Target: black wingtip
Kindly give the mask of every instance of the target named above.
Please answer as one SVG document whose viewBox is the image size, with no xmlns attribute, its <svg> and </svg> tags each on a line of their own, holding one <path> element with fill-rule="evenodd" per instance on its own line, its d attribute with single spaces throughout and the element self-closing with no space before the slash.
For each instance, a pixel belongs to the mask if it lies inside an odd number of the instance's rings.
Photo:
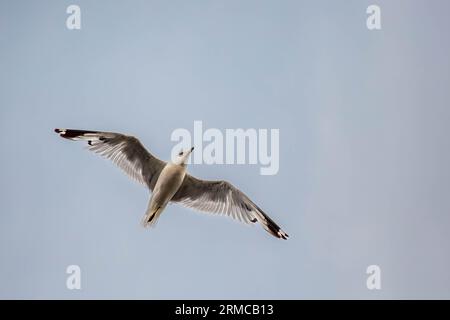
<svg viewBox="0 0 450 320">
<path fill-rule="evenodd" d="M 274 236 L 281 239 L 286 240 L 289 238 L 289 235 L 282 230 L 275 222 L 266 215 L 265 215 L 267 222 L 268 231 Z"/>
<path fill-rule="evenodd" d="M 284 233 L 280 233 L 282 239 L 287 240 L 289 239 L 289 235 L 285 233 L 281 230 L 279 231 Z"/>
<path fill-rule="evenodd" d="M 60 136 L 67 139 L 71 139 L 76 138 L 82 136 L 86 134 L 91 134 L 100 133 L 97 131 L 86 130 L 70 129 L 61 129 L 58 128 L 54 129 L 55 132 L 60 134 Z"/>
<path fill-rule="evenodd" d="M 55 127 L 54 132 L 60 135 L 60 137 L 68 139 L 71 138 L 69 134 L 68 136 L 68 132 L 71 130 L 56 128 Z"/>
<path fill-rule="evenodd" d="M 67 130 L 65 129 L 56 128 L 55 127 L 54 132 L 60 135 L 60 137 L 65 138 L 70 138 L 66 136 Z"/>
<path fill-rule="evenodd" d="M 288 240 L 289 236 L 288 234 L 283 231 L 283 230 L 279 228 L 276 232 L 272 232 L 272 234 L 276 237 L 284 240 Z"/>
</svg>

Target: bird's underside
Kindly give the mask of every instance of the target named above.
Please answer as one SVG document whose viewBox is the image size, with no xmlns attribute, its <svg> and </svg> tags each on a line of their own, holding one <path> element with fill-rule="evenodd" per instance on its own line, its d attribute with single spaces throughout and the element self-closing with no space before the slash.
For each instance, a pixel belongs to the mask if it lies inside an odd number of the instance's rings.
<svg viewBox="0 0 450 320">
<path fill-rule="evenodd" d="M 274 236 L 283 239 L 287 239 L 288 235 L 265 213 L 241 191 L 226 181 L 208 181 L 198 179 L 186 173 L 184 161 L 179 164 L 167 163 L 157 158 L 147 151 L 137 138 L 119 133 L 69 129 L 54 129 L 65 139 L 86 141 L 89 149 L 111 160 L 126 172 L 129 176 L 148 187 L 152 192 L 151 200 L 143 221 L 144 226 L 154 225 L 167 203 L 174 202 L 198 211 L 214 214 L 229 216 L 244 223 L 260 222 L 264 229 Z M 172 186 L 170 190 L 162 189 L 168 183 Z M 187 156 L 180 153 L 186 160 Z"/>
</svg>

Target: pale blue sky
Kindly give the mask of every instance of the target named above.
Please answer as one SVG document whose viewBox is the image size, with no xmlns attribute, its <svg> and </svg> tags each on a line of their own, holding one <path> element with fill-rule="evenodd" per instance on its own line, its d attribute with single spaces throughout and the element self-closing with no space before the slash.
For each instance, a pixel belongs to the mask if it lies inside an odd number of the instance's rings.
<svg viewBox="0 0 450 320">
<path fill-rule="evenodd" d="M 2 152 L 0 171 L 0 298 L 195 298 L 450 298 L 450 201 L 449 104 L 450 52 L 449 1 L 377 1 L 382 10 L 382 31 L 366 30 L 366 8 L 373 1 L 193 1 L 0 1 L 0 145 Z M 272 238 L 259 227 L 248 227 L 224 218 L 198 214 L 176 205 L 168 206 L 155 229 L 146 231 L 139 224 L 150 194 L 107 161 L 83 149 L 82 145 L 59 139 L 51 129 L 64 127 L 115 131 L 134 134 L 158 157 L 168 160 L 174 142 L 169 141 L 173 130 L 180 127 L 192 130 L 194 120 L 202 120 L 206 128 L 280 128 L 280 170 L 276 176 L 260 176 L 258 166 L 234 165 L 190 165 L 189 172 L 201 178 L 229 180 L 242 189 L 292 236 L 287 242 Z M 70 31 L 65 28 L 66 7 L 77 3 L 82 9 L 82 30 Z M 377 263 L 382 269 L 382 291 L 369 291 L 366 287 L 366 266 Z M 65 288 L 67 265 L 78 264 L 82 271 L 82 291 L 71 291 Z"/>
</svg>

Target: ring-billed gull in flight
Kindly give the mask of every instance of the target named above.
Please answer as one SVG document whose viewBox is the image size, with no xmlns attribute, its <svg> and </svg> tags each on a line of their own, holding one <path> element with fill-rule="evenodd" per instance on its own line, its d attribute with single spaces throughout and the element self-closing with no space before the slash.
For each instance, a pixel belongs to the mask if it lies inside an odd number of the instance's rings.
<svg viewBox="0 0 450 320">
<path fill-rule="evenodd" d="M 199 211 L 215 214 L 224 214 L 245 223 L 252 223 L 259 222 L 267 232 L 278 238 L 287 239 L 288 235 L 265 213 L 241 191 L 226 181 L 209 181 L 197 179 L 186 172 L 186 161 L 194 148 L 179 153 L 175 160 L 167 163 L 157 158 L 147 151 L 137 138 L 119 133 L 69 129 L 54 129 L 60 136 L 67 139 L 87 141 L 89 149 L 111 160 L 126 172 L 129 176 L 148 187 L 153 192 L 142 223 L 145 227 L 154 225 L 169 202 L 174 202 Z"/>
</svg>

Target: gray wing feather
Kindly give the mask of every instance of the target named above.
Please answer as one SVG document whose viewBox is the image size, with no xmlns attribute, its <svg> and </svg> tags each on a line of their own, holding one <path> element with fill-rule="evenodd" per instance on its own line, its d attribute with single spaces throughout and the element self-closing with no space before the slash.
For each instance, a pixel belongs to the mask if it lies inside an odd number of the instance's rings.
<svg viewBox="0 0 450 320">
<path fill-rule="evenodd" d="M 55 132 L 59 133 L 61 137 L 72 140 L 83 140 L 88 142 L 88 149 L 101 155 L 109 159 L 128 174 L 133 179 L 148 186 L 152 191 L 160 173 L 166 164 L 165 162 L 155 157 L 147 151 L 137 138 L 119 133 L 69 129 L 55 129 Z"/>
<path fill-rule="evenodd" d="M 226 181 L 210 181 L 198 179 L 187 174 L 180 188 L 171 200 L 187 207 L 200 211 L 215 214 L 226 215 L 245 223 L 255 222 L 259 221 L 266 230 L 273 235 L 279 238 L 287 239 L 288 235 L 254 203 L 241 191 Z"/>
</svg>

